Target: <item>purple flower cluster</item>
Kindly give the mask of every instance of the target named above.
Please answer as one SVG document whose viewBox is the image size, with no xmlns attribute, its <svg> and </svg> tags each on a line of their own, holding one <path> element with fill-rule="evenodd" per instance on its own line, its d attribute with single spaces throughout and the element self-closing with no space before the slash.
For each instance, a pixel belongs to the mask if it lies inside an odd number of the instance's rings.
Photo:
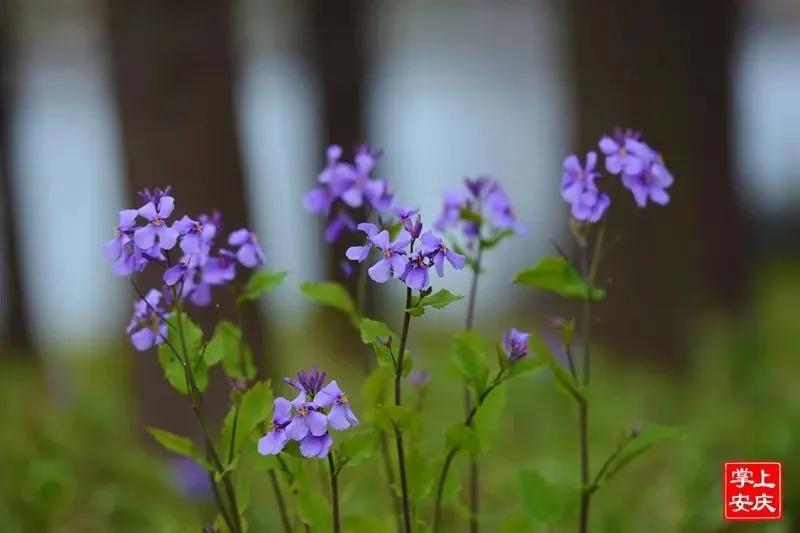
<svg viewBox="0 0 800 533">
<path fill-rule="evenodd" d="M 353 208 L 368 207 L 372 212 L 381 213 L 390 211 L 394 198 L 386 181 L 373 178 L 371 173 L 384 154 L 379 151 L 375 152 L 365 145 L 358 146 L 355 150 L 353 163 L 341 162 L 342 148 L 336 144 L 327 148 L 327 164 L 318 177 L 319 186 L 309 191 L 304 198 L 304 206 L 308 211 L 327 217 L 328 221 L 325 233 L 325 240 L 330 243 L 338 241 L 344 232 L 355 232 L 357 224 L 349 209 Z"/>
<path fill-rule="evenodd" d="M 494 178 L 484 176 L 473 179 L 464 178 L 465 190 L 457 191 L 451 190 L 445 191 L 442 196 L 443 208 L 433 227 L 440 232 L 450 231 L 456 229 L 467 238 L 468 247 L 472 248 L 477 240 L 494 238 L 503 231 L 522 236 L 527 230 L 517 219 L 511 201 L 500 183 Z"/>
<path fill-rule="evenodd" d="M 603 136 L 599 142 L 598 147 L 605 157 L 605 169 L 609 174 L 620 176 L 622 184 L 631 192 L 637 205 L 644 208 L 649 201 L 660 205 L 669 204 L 670 199 L 667 189 L 673 185 L 674 178 L 667 168 L 660 154 L 643 141 L 638 134 L 629 130 L 625 131 L 617 130 L 613 136 Z M 573 218 L 578 221 L 594 223 L 600 220 L 611 202 L 609 196 L 598 189 L 597 180 L 602 175 L 597 169 L 598 156 L 596 152 L 591 151 L 587 153 L 585 164 L 581 164 L 577 155 L 571 155 L 564 159 L 561 186 L 562 199 L 570 205 Z"/>
<path fill-rule="evenodd" d="M 349 405 L 347 396 L 339 387 L 335 379 L 324 385 L 326 374 L 313 368 L 310 374 L 302 371 L 297 374 L 297 379 L 285 378 L 287 382 L 300 392 L 292 402 L 282 397 L 275 398 L 271 430 L 258 441 L 258 452 L 263 455 L 275 455 L 281 452 L 290 441 L 298 441 L 300 453 L 307 458 L 324 458 L 328 453 L 333 441 L 328 428 L 340 431 L 359 424 L 358 420 Z M 326 414 L 323 409 L 329 409 Z"/>
<path fill-rule="evenodd" d="M 510 330 L 503 335 L 501 345 L 509 363 L 513 363 L 525 357 L 528 353 L 528 346 L 530 334 L 525 332 L 520 331 L 512 327 Z"/>
<path fill-rule="evenodd" d="M 107 258 L 114 263 L 114 271 L 121 276 L 130 276 L 146 269 L 152 262 L 164 268 L 162 279 L 166 288 L 172 289 L 182 299 L 189 299 L 194 305 L 205 306 L 211 303 L 211 288 L 231 282 L 236 276 L 237 264 L 251 269 L 266 263 L 264 254 L 254 234 L 249 229 L 237 229 L 228 236 L 227 243 L 233 249 L 215 248 L 215 239 L 220 231 L 222 222 L 220 214 L 200 215 L 195 219 L 185 216 L 171 224 L 167 222 L 174 212 L 175 202 L 168 186 L 165 190 L 157 189 L 152 193 L 146 189 L 140 195 L 143 205 L 137 209 L 127 209 L 120 212 L 119 223 L 114 229 L 114 238 L 104 244 L 103 249 Z M 154 290 L 136 304 L 133 320 L 128 328 L 132 342 L 137 349 L 144 350 L 160 342 L 165 310 L 157 306 L 169 292 Z M 176 262 L 171 261 L 169 252 L 177 248 L 182 253 Z"/>
<path fill-rule="evenodd" d="M 454 269 L 463 269 L 466 257 L 453 251 L 438 237 L 429 231 L 422 233 L 423 225 L 419 215 L 415 220 L 411 218 L 416 211 L 404 210 L 397 216 L 402 220 L 403 228 L 392 242 L 389 230 L 382 230 L 370 223 L 362 223 L 356 228 L 366 234 L 367 240 L 365 245 L 349 247 L 346 253 L 346 258 L 360 263 L 366 261 L 372 250 L 377 250 L 380 255 L 379 260 L 367 270 L 370 278 L 377 283 L 383 283 L 393 278 L 401 280 L 411 289 L 424 290 L 430 286 L 429 269 L 433 267 L 440 278 L 444 276 L 444 265 L 446 260 Z M 418 240 L 420 246 L 415 249 Z"/>
</svg>

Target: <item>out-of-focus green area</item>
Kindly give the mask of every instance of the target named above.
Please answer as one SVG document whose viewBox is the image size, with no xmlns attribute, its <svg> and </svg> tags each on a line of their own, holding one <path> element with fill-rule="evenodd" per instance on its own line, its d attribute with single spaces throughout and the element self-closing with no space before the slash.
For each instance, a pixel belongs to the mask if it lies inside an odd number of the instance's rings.
<svg viewBox="0 0 800 533">
<path fill-rule="evenodd" d="M 693 370 L 681 380 L 629 362 L 621 363 L 604 357 L 600 348 L 593 365 L 591 418 L 592 458 L 595 469 L 615 446 L 621 431 L 649 422 L 682 426 L 687 437 L 639 459 L 595 496 L 592 531 L 596 533 L 706 533 L 726 531 L 722 519 L 722 463 L 727 460 L 785 460 L 784 496 L 785 521 L 768 525 L 747 524 L 746 531 L 789 532 L 788 522 L 800 513 L 800 480 L 792 474 L 800 465 L 800 388 L 795 384 L 800 373 L 800 332 L 799 328 L 800 276 L 795 269 L 774 267 L 762 274 L 753 320 L 744 325 L 710 320 L 698 328 Z M 209 511 L 174 492 L 162 459 L 145 453 L 135 440 L 126 389 L 117 365 L 109 365 L 109 358 L 92 363 L 91 372 L 76 372 L 83 392 L 65 408 L 46 400 L 45 387 L 34 372 L 3 367 L 0 379 L 0 414 L 4 425 L 0 440 L 0 531 L 6 533 L 178 532 L 175 523 L 200 524 Z M 516 471 L 533 466 L 555 483 L 577 486 L 577 424 L 571 398 L 555 390 L 546 375 L 541 374 L 512 383 L 506 413 L 492 448 L 482 459 L 486 532 L 498 532 L 505 518 L 519 511 L 515 496 Z M 432 453 L 440 452 L 446 429 L 461 416 L 461 392 L 447 365 L 448 334 L 418 330 L 415 345 L 425 349 L 424 362 L 433 379 L 425 401 L 425 417 Z M 344 514 L 390 512 L 377 458 L 342 474 Z M 283 344 L 292 361 L 282 360 L 287 372 L 319 362 L 350 392 L 357 410 L 360 378 L 349 364 L 318 360 L 319 346 L 295 344 L 287 338 Z M 250 531 L 280 531 L 274 499 L 266 474 L 254 473 Z M 549 531 L 575 531 L 569 520 Z M 301 336 L 312 345 L 325 335 Z M 108 365 L 118 369 L 114 372 L 98 371 Z"/>
</svg>

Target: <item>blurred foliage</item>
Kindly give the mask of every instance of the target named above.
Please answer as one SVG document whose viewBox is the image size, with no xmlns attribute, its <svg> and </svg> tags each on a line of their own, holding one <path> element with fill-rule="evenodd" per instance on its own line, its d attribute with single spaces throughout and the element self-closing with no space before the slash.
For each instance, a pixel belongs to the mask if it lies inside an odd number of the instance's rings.
<svg viewBox="0 0 800 533">
<path fill-rule="evenodd" d="M 757 303 L 747 321 L 734 323 L 710 320 L 699 328 L 692 371 L 682 378 L 671 376 L 642 364 L 605 358 L 600 348 L 592 370 L 592 460 L 595 467 L 610 453 L 622 432 L 642 423 L 679 425 L 687 436 L 642 458 L 598 492 L 593 508 L 593 533 L 720 533 L 730 531 L 722 521 L 722 463 L 727 460 L 783 460 L 788 473 L 800 467 L 800 389 L 795 382 L 800 369 L 797 303 L 800 299 L 800 277 L 795 269 L 775 267 L 762 274 Z M 136 445 L 130 431 L 131 417 L 121 406 L 113 377 L 104 382 L 95 371 L 80 389 L 86 390 L 66 407 L 47 400 L 44 385 L 29 371 L 3 368 L 0 380 L 0 413 L 5 427 L 0 439 L 0 522 L 3 533 L 179 531 L 173 524 L 198 524 L 195 506 L 174 494 L 159 460 Z M 500 432 L 487 456 L 482 457 L 485 531 L 502 531 L 503 522 L 521 511 L 513 496 L 517 470 L 532 466 L 552 482 L 577 489 L 577 423 L 571 399 L 554 389 L 545 374 L 521 379 L 508 391 L 508 406 Z M 411 333 L 417 371 L 424 366 L 433 378 L 425 399 L 425 423 L 432 450 L 441 450 L 445 430 L 461 416 L 459 381 L 447 377 L 453 371 L 444 362 L 451 332 L 419 330 Z M 348 390 L 359 390 L 359 364 L 325 353 L 325 332 L 306 331 L 282 340 L 293 360 L 281 362 L 289 373 L 316 363 L 324 367 Z M 344 515 L 390 513 L 379 463 L 347 471 L 341 478 Z M 269 477 L 265 474 L 254 479 L 250 521 L 252 532 L 280 530 Z M 785 475 L 785 521 L 765 525 L 747 524 L 747 531 L 773 533 L 790 531 L 788 523 L 800 515 L 800 478 Z M 569 520 L 549 531 L 575 531 Z M 515 327 L 533 326 L 517 317 Z M 358 410 L 357 394 L 353 394 L 354 409 Z M 262 463 L 248 461 L 248 468 Z"/>
</svg>

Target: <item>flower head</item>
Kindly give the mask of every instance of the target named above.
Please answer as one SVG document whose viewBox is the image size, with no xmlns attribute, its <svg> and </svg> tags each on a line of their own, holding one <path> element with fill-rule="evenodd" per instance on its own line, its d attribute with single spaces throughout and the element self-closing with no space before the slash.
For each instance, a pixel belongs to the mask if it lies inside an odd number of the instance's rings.
<svg viewBox="0 0 800 533">
<path fill-rule="evenodd" d="M 134 241 L 139 248 L 146 250 L 156 245 L 163 250 L 168 250 L 175 246 L 179 236 L 178 231 L 172 227 L 168 226 L 166 220 L 174 210 L 175 202 L 173 197 L 162 195 L 156 200 L 148 202 L 138 210 L 138 214 L 147 220 L 148 224 L 136 230 L 134 234 Z"/>
<path fill-rule="evenodd" d="M 405 269 L 399 279 L 400 279 L 410 288 L 416 290 L 424 290 L 428 288 L 430 284 L 429 269 L 431 265 L 429 257 L 421 249 L 412 253 L 405 265 Z"/>
<path fill-rule="evenodd" d="M 312 398 L 321 390 L 326 377 L 326 372 L 320 372 L 315 365 L 309 373 L 304 370 L 302 370 L 296 374 L 296 379 L 285 377 L 284 381 L 302 393 Z"/>
<path fill-rule="evenodd" d="M 366 244 L 359 246 L 352 246 L 347 249 L 345 254 L 347 259 L 361 263 L 367 259 L 373 246 L 371 241 L 369 238 L 377 235 L 380 231 L 378 227 L 370 223 L 363 223 L 358 224 L 357 229 L 365 234 L 368 238 Z"/>
<path fill-rule="evenodd" d="M 289 439 L 286 429 L 291 420 L 292 405 L 290 401 L 285 398 L 279 397 L 273 400 L 274 412 L 270 431 L 258 441 L 258 452 L 263 455 L 274 455 L 282 451 Z"/>
<path fill-rule="evenodd" d="M 229 245 L 238 247 L 236 257 L 240 264 L 249 268 L 253 268 L 264 264 L 266 261 L 264 254 L 256 236 L 253 232 L 245 228 L 233 231 L 229 236 L 228 241 Z"/>
<path fill-rule="evenodd" d="M 389 232 L 385 230 L 369 238 L 373 246 L 379 250 L 382 254 L 381 259 L 374 265 L 368 269 L 368 273 L 371 279 L 379 284 L 388 281 L 391 277 L 398 278 L 403 275 L 407 263 L 406 250 L 411 241 L 411 236 L 405 231 L 401 231 L 396 240 L 390 243 Z"/>
<path fill-rule="evenodd" d="M 631 153 L 640 160 L 641 165 L 638 172 L 622 174 L 622 183 L 633 195 L 638 206 L 646 207 L 648 200 L 659 205 L 668 205 L 670 197 L 666 189 L 670 188 L 674 182 L 674 178 L 667 168 L 662 158 L 658 153 L 643 142 L 633 142 L 631 146 Z"/>
<path fill-rule="evenodd" d="M 135 303 L 133 317 L 126 330 L 134 347 L 140 351 L 144 351 L 156 345 L 163 343 L 168 332 L 166 323 L 163 318 L 165 311 L 160 305 L 162 293 L 155 289 L 151 289 L 144 297 Z"/>
<path fill-rule="evenodd" d="M 514 328 L 512 328 L 502 336 L 502 348 L 507 357 L 509 362 L 512 363 L 526 356 L 528 352 L 528 345 L 530 334 L 525 332 L 522 332 Z"/>
<path fill-rule="evenodd" d="M 443 240 L 429 231 L 421 236 L 422 251 L 429 256 L 438 276 L 441 278 L 444 276 L 444 265 L 445 259 L 454 268 L 458 270 L 463 268 L 466 260 L 464 256 L 453 251 L 445 244 Z"/>
<path fill-rule="evenodd" d="M 333 429 L 338 430 L 344 430 L 351 426 L 358 426 L 359 422 L 349 405 L 348 398 L 346 394 L 340 389 L 336 380 L 332 380 L 331 382 L 320 390 L 314 398 L 313 403 L 318 406 L 324 408 L 330 407 L 330 411 L 327 416 L 328 421 Z"/>
<path fill-rule="evenodd" d="M 211 246 L 212 239 L 215 237 L 217 229 L 213 223 L 201 220 L 195 220 L 184 214 L 184 217 L 174 223 L 173 227 L 178 233 L 180 237 L 180 248 L 187 254 L 206 254 Z"/>
<path fill-rule="evenodd" d="M 585 165 L 581 165 L 577 155 L 571 155 L 566 157 L 563 163 L 563 171 L 561 185 L 561 195 L 565 202 L 572 204 L 577 201 L 586 190 L 597 191 L 597 187 L 595 181 L 601 174 L 595 170 L 597 162 L 597 156 L 596 152 L 591 151 L 587 153 Z"/>
</svg>

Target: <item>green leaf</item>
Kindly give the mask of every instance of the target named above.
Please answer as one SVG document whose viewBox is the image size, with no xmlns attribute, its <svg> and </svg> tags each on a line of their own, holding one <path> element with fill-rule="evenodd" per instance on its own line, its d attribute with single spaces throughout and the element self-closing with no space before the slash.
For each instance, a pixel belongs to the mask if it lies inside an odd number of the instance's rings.
<svg viewBox="0 0 800 533">
<path fill-rule="evenodd" d="M 188 387 L 186 379 L 186 372 L 183 365 L 173 351 L 172 348 L 165 344 L 159 344 L 158 349 L 157 358 L 164 372 L 164 376 L 173 388 L 178 392 L 184 395 L 188 395 Z"/>
<path fill-rule="evenodd" d="M 361 391 L 365 406 L 369 408 L 385 404 L 386 393 L 392 382 L 393 377 L 386 368 L 381 367 L 374 370 L 365 380 L 362 386 Z"/>
<path fill-rule="evenodd" d="M 629 438 L 617 455 L 615 459 L 604 477 L 605 483 L 611 479 L 632 461 L 657 445 L 681 438 L 683 434 L 679 428 L 657 425 L 650 425 L 644 427 L 637 436 Z"/>
<path fill-rule="evenodd" d="M 405 457 L 409 499 L 412 503 L 416 503 L 427 497 L 432 491 L 435 483 L 441 470 L 434 468 L 430 458 L 430 454 L 426 453 L 418 447 L 411 447 L 406 449 Z"/>
<path fill-rule="evenodd" d="M 407 377 L 411 371 L 413 367 L 413 359 L 410 352 L 406 350 L 403 357 L 401 373 L 401 377 Z"/>
<path fill-rule="evenodd" d="M 533 470 L 523 470 L 518 473 L 517 482 L 518 497 L 525 513 L 530 520 L 545 524 L 551 524 L 559 520 L 565 513 L 568 499 L 563 489 L 549 484 L 539 473 Z"/>
<path fill-rule="evenodd" d="M 351 515 L 342 518 L 342 531 L 350 533 L 373 533 L 381 531 L 391 531 L 392 525 L 386 520 L 374 515 Z"/>
<path fill-rule="evenodd" d="M 503 230 L 487 239 L 481 239 L 480 244 L 481 248 L 485 251 L 491 250 L 497 246 L 501 242 L 506 238 L 514 236 L 516 234 L 510 230 Z"/>
<path fill-rule="evenodd" d="M 396 339 L 396 335 L 392 331 L 385 323 L 375 320 L 367 318 L 361 318 L 358 323 L 360 333 L 362 342 L 366 344 L 372 344 L 378 342 L 383 345 L 383 343 L 377 339 L 383 340 L 390 339 Z"/>
<path fill-rule="evenodd" d="M 249 442 L 248 436 L 263 422 L 269 419 L 272 413 L 273 405 L 273 398 L 270 381 L 256 383 L 244 393 L 238 409 L 232 409 L 226 417 L 222 431 L 222 438 L 224 445 L 228 451 L 228 457 L 235 458 L 242 446 Z"/>
<path fill-rule="evenodd" d="M 275 290 L 284 280 L 289 272 L 277 271 L 260 271 L 253 274 L 243 291 L 237 299 L 237 306 L 249 301 L 256 301 L 262 296 Z"/>
<path fill-rule="evenodd" d="M 536 333 L 532 333 L 529 340 L 530 346 L 530 350 L 534 356 L 541 359 L 550 369 L 558 383 L 574 398 L 579 401 L 588 401 L 583 391 L 578 385 L 572 375 L 563 367 L 543 340 L 540 335 Z"/>
<path fill-rule="evenodd" d="M 223 320 L 217 324 L 214 334 L 205 351 L 205 359 L 211 367 L 221 360 L 223 370 L 228 377 L 234 379 L 242 378 L 253 379 L 257 373 L 253 360 L 253 356 L 249 346 L 243 342 L 240 328 L 232 322 Z"/>
<path fill-rule="evenodd" d="M 379 435 L 373 430 L 352 431 L 347 437 L 342 440 L 339 449 L 339 454 L 347 466 L 352 467 L 357 466 L 372 457 L 378 447 L 379 441 Z"/>
<path fill-rule="evenodd" d="M 167 317 L 168 329 L 167 339 L 172 346 L 190 363 L 190 367 L 194 370 L 200 360 L 201 350 L 203 343 L 203 333 L 201 328 L 191 320 L 191 318 L 184 312 L 179 314 L 173 313 Z"/>
<path fill-rule="evenodd" d="M 486 388 L 489 374 L 489 370 L 480 339 L 474 332 L 469 331 L 465 331 L 454 336 L 452 344 L 452 359 L 455 365 L 468 387 L 472 390 L 477 398 Z"/>
<path fill-rule="evenodd" d="M 529 530 L 530 526 L 530 522 L 527 516 L 522 513 L 518 513 L 510 516 L 508 519 L 504 521 L 499 530 L 498 533 L 518 533 Z"/>
<path fill-rule="evenodd" d="M 147 430 L 154 438 L 159 443 L 167 450 L 178 455 L 192 459 L 209 471 L 213 469 L 202 453 L 189 438 L 176 435 L 167 431 L 152 427 L 148 427 Z"/>
<path fill-rule="evenodd" d="M 395 435 L 397 429 L 403 431 L 409 428 L 413 423 L 416 412 L 412 409 L 405 406 L 383 405 L 372 409 L 367 413 L 368 417 L 382 430 L 391 435 Z"/>
<path fill-rule="evenodd" d="M 480 214 L 474 211 L 467 206 L 463 206 L 460 210 L 460 219 L 463 221 L 471 222 L 475 223 L 479 228 L 482 224 L 482 218 Z"/>
<path fill-rule="evenodd" d="M 425 311 L 424 307 L 412 307 L 405 310 L 410 315 L 415 317 L 419 317 L 424 315 Z"/>
<path fill-rule="evenodd" d="M 241 515 L 245 514 L 245 512 L 249 507 L 252 493 L 249 476 L 241 475 L 237 475 L 234 481 L 234 493 L 236 497 L 238 509 Z M 242 522 L 245 520 L 241 517 Z"/>
<path fill-rule="evenodd" d="M 513 378 L 528 374 L 540 370 L 544 367 L 544 360 L 533 356 L 527 356 L 511 364 L 509 364 L 507 368 L 508 378 Z"/>
<path fill-rule="evenodd" d="M 473 427 L 476 435 L 479 439 L 481 451 L 485 451 L 489 449 L 496 435 L 504 412 L 507 404 L 507 388 L 502 383 L 488 394 L 474 416 L 473 423 Z"/>
<path fill-rule="evenodd" d="M 321 305 L 338 309 L 350 315 L 356 314 L 356 307 L 346 288 L 340 283 L 324 281 L 326 282 L 305 282 L 301 284 L 300 289 L 304 296 L 308 299 Z"/>
<path fill-rule="evenodd" d="M 524 285 L 535 289 L 554 292 L 566 298 L 573 298 L 597 300 L 602 300 L 605 295 L 605 290 L 596 287 L 590 288 L 579 272 L 562 256 L 543 258 L 536 266 L 519 271 L 513 283 Z"/>
<path fill-rule="evenodd" d="M 305 490 L 300 490 L 297 496 L 297 511 L 301 520 L 310 527 L 312 531 L 316 531 L 323 532 L 332 530 L 332 518 L 331 505 L 325 497 L 320 492 L 309 487 L 305 487 Z"/>
<path fill-rule="evenodd" d="M 461 300 L 465 297 L 454 294 L 444 288 L 422 299 L 420 303 L 421 307 L 431 307 L 437 309 L 442 309 L 457 301 Z"/>
<path fill-rule="evenodd" d="M 457 423 L 448 430 L 446 434 L 446 446 L 448 450 L 459 449 L 471 454 L 476 454 L 480 452 L 481 448 L 481 442 L 476 432 L 471 428 L 462 423 Z"/>
</svg>

